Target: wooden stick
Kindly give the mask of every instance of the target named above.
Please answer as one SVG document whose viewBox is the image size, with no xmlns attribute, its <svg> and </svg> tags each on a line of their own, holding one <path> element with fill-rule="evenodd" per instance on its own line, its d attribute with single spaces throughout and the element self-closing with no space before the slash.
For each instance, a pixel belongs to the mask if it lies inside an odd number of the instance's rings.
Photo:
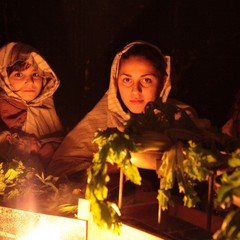
<svg viewBox="0 0 240 240">
<path fill-rule="evenodd" d="M 206 228 L 210 233 L 211 229 L 212 219 L 213 201 L 213 195 L 214 191 L 213 189 L 214 185 L 214 181 L 215 173 L 214 173 L 209 177 L 208 182 L 208 196 L 207 213 L 207 223 Z"/>
<path fill-rule="evenodd" d="M 158 224 L 160 224 L 161 220 L 161 206 L 158 200 Z M 159 178 L 159 185 L 161 184 L 160 181 L 161 182 Z"/>
<path fill-rule="evenodd" d="M 120 169 L 119 184 L 119 189 L 118 202 L 118 206 L 120 210 L 122 206 L 123 187 L 123 184 L 124 176 L 122 168 Z"/>
<path fill-rule="evenodd" d="M 162 205 L 158 204 L 158 224 L 162 223 L 161 222 L 161 206 Z"/>
</svg>

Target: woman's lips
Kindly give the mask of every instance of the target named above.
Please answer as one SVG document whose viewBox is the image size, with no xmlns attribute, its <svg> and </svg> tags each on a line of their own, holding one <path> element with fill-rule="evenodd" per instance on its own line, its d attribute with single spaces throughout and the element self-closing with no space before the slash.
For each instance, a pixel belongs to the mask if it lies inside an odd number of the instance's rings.
<svg viewBox="0 0 240 240">
<path fill-rule="evenodd" d="M 135 104 L 142 104 L 143 102 L 143 100 L 134 99 L 129 101 L 132 103 Z"/>
</svg>

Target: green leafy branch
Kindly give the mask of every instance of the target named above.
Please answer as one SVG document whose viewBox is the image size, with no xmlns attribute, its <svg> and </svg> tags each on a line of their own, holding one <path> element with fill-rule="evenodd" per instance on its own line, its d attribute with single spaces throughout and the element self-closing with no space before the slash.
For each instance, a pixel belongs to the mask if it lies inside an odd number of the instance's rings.
<svg viewBox="0 0 240 240">
<path fill-rule="evenodd" d="M 223 173 L 220 179 L 220 187 L 217 192 L 216 206 L 217 205 L 221 206 L 224 209 L 230 209 L 225 218 L 220 229 L 213 235 L 213 239 L 221 240 L 226 239 L 240 239 L 240 224 L 239 226 L 240 218 L 240 201 L 239 203 L 240 195 L 240 148 L 231 154 L 231 156 L 228 161 L 228 164 L 230 168 L 227 172 Z M 239 202 L 235 203 L 235 201 L 236 200 Z"/>
<path fill-rule="evenodd" d="M 88 170 L 88 184 L 86 193 L 86 197 L 90 200 L 92 214 L 96 223 L 101 227 L 105 227 L 119 233 L 121 224 L 120 221 L 120 212 L 116 204 L 108 201 L 108 190 L 107 185 L 110 180 L 108 173 L 108 164 L 115 164 L 122 169 L 127 178 L 136 184 L 141 184 L 141 177 L 136 166 L 131 163 L 131 153 L 136 152 L 146 152 L 157 151 L 162 154 L 162 159 L 158 171 L 160 178 L 160 188 L 158 192 L 158 200 L 160 205 L 163 210 L 167 209 L 169 205 L 173 205 L 171 191 L 175 183 L 177 183 L 179 192 L 183 194 L 183 201 L 185 206 L 190 207 L 194 207 L 199 200 L 195 188 L 198 182 L 205 181 L 216 169 L 221 167 L 226 164 L 228 153 L 230 153 L 240 145 L 239 140 L 230 138 L 223 134 L 217 129 L 211 127 L 207 129 L 200 127 L 190 118 L 186 112 L 170 101 L 163 103 L 159 98 L 156 102 L 150 103 L 146 106 L 145 113 L 136 115 L 131 114 L 129 119 L 125 124 L 125 129 L 123 133 L 114 128 L 109 128 L 105 130 L 99 130 L 95 136 L 94 142 L 98 144 L 99 151 L 94 154 L 92 165 Z"/>
<path fill-rule="evenodd" d="M 4 163 L 2 161 L 0 164 L 0 196 L 4 196 L 6 189 L 14 187 L 16 184 L 16 179 L 24 173 L 25 168 L 22 162 L 13 159 L 12 163 L 12 167 L 5 169 Z M 11 194 L 10 195 L 11 197 Z"/>
<path fill-rule="evenodd" d="M 103 228 L 112 229 L 113 232 L 120 233 L 120 212 L 117 205 L 113 202 L 107 201 L 108 193 L 107 183 L 111 180 L 108 173 L 108 164 L 116 164 L 118 168 L 121 168 L 128 179 L 134 183 L 140 185 L 141 183 L 141 177 L 137 168 L 131 161 L 131 156 L 130 152 L 136 150 L 136 148 L 133 141 L 128 134 L 120 132 L 117 129 L 113 128 L 106 131 L 99 130 L 96 134 L 94 141 L 98 144 L 99 148 L 98 152 L 94 154 L 92 165 L 88 170 L 88 183 L 86 191 L 86 196 L 89 200 L 91 205 L 91 210 L 93 214 L 93 219 L 99 226 Z"/>
<path fill-rule="evenodd" d="M 30 207 L 34 198 L 34 205 L 37 209 L 46 213 L 66 213 L 66 209 L 75 209 L 72 207 L 66 207 L 67 204 L 72 203 L 74 197 L 69 186 L 68 186 L 66 182 L 60 181 L 59 183 L 59 178 L 51 175 L 45 176 L 45 174 L 32 167 L 24 165 L 22 161 L 17 159 L 13 159 L 6 162 L 0 162 L 0 204 L 10 207 L 15 207 L 17 206 L 29 210 L 28 207 Z M 76 197 L 76 203 L 77 201 L 77 195 Z"/>
<path fill-rule="evenodd" d="M 189 141 L 189 147 L 184 147 L 183 142 L 178 142 L 171 147 L 169 151 L 164 152 L 162 159 L 162 162 L 158 170 L 158 173 L 160 177 L 160 188 L 158 192 L 158 200 L 162 210 L 167 210 L 169 205 L 174 205 L 172 199 L 171 195 L 171 191 L 176 181 L 178 185 L 179 193 L 183 193 L 183 200 L 184 206 L 191 207 L 195 207 L 200 200 L 194 188 L 198 182 L 205 181 L 213 174 L 212 168 L 217 165 L 217 160 L 211 151 L 202 148 L 191 141 Z"/>
</svg>

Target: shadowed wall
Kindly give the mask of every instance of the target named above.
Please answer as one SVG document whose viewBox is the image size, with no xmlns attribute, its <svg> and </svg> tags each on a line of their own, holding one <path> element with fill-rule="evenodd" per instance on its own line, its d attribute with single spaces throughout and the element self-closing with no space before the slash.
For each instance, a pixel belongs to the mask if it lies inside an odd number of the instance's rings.
<svg viewBox="0 0 240 240">
<path fill-rule="evenodd" d="M 46 1 L 14 0 L 0 0 L 0 25 L 1 33 L 0 44 L 2 45 L 10 41 L 19 41 L 27 43 L 39 49 L 53 68 L 61 80 L 61 84 L 55 96 L 56 106 L 60 116 L 68 129 L 74 126 L 97 102 L 108 88 L 109 74 L 111 62 L 117 50 L 127 43 L 131 41 L 140 39 L 150 41 L 158 45 L 164 53 L 172 55 L 172 77 L 173 83 L 172 96 L 195 107 L 201 117 L 209 118 L 214 125 L 221 126 L 227 120 L 230 107 L 233 102 L 234 96 L 239 88 L 240 38 L 240 28 L 238 18 L 240 14 L 240 10 L 237 6 L 237 1 L 213 1 L 147 0 L 53 0 Z"/>
</svg>

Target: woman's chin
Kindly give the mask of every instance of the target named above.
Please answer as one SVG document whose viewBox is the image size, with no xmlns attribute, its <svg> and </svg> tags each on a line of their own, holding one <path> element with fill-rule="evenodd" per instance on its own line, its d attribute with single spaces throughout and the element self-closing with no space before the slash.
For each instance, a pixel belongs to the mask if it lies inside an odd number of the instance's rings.
<svg viewBox="0 0 240 240">
<path fill-rule="evenodd" d="M 142 114 L 144 111 L 145 110 L 141 107 L 133 107 L 129 109 L 133 114 Z"/>
</svg>

